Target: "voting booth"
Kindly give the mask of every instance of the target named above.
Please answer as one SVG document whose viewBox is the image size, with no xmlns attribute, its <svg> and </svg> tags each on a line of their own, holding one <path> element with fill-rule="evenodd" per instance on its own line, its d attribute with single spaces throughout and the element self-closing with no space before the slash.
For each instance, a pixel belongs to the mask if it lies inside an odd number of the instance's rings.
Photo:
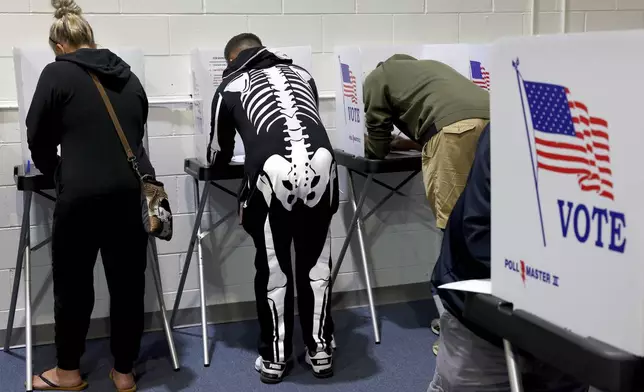
<svg viewBox="0 0 644 392">
<path fill-rule="evenodd" d="M 26 48 L 13 48 L 13 55 L 19 111 L 19 121 L 21 133 L 21 137 L 23 164 L 27 173 L 40 173 L 33 164 L 28 146 L 27 139 L 26 117 L 42 70 L 50 63 L 55 61 L 55 53 L 47 46 L 42 47 Z M 143 53 L 141 49 L 133 48 L 117 48 L 112 51 L 129 64 L 133 72 L 140 80 L 142 84 L 145 84 L 145 65 Z M 147 147 L 147 136 L 143 141 Z"/>
<path fill-rule="evenodd" d="M 211 105 L 215 92 L 222 81 L 222 75 L 227 66 L 223 49 L 197 48 L 191 52 L 191 71 L 193 83 L 193 110 L 196 136 L 195 138 L 197 158 L 202 164 L 207 164 L 207 149 L 210 141 Z M 312 66 L 312 50 L 310 46 L 270 48 L 271 51 L 278 52 L 291 58 L 295 64 L 311 72 Z M 244 152 L 244 146 L 238 133 L 235 139 L 234 161 L 243 162 Z M 213 148 L 219 150 L 215 134 L 213 141 Z"/>
<path fill-rule="evenodd" d="M 495 44 L 491 54 L 494 82 L 491 109 L 494 125 L 491 133 L 492 211 L 492 294 L 514 304 L 514 309 L 523 310 L 583 337 L 590 337 L 637 356 L 644 356 L 644 266 L 643 221 L 641 170 L 637 161 L 644 138 L 639 119 L 641 108 L 640 92 L 644 90 L 644 78 L 641 73 L 644 54 L 634 49 L 644 46 L 644 31 L 623 32 L 503 39 Z"/>
</svg>

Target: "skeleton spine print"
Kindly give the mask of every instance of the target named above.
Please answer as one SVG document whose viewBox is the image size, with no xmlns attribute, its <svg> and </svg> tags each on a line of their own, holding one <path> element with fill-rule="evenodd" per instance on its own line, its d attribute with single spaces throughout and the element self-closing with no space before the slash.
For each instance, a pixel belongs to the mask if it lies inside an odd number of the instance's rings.
<svg viewBox="0 0 644 392">
<path fill-rule="evenodd" d="M 282 132 L 286 154 L 282 155 L 275 154 L 269 157 L 262 168 L 269 181 L 260 181 L 259 184 L 272 184 L 272 192 L 261 189 L 264 195 L 274 193 L 286 209 L 290 211 L 299 198 L 309 207 L 315 206 L 322 197 L 330 179 L 336 174 L 331 152 L 325 148 L 314 149 L 306 140 L 310 138 L 306 128 L 324 132 L 313 91 L 309 84 L 311 77 L 306 71 L 292 65 L 280 64 L 272 67 L 261 69 L 253 69 L 238 76 L 227 85 L 224 91 L 240 93 L 242 107 L 248 119 L 253 125 L 258 135 L 263 132 Z"/>
</svg>

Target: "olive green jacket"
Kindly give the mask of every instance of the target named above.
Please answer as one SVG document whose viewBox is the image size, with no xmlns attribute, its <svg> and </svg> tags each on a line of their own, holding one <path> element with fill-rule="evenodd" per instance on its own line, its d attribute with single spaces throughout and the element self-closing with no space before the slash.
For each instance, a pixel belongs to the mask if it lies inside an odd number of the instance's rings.
<svg viewBox="0 0 644 392">
<path fill-rule="evenodd" d="M 367 76 L 363 86 L 367 135 L 365 147 L 367 157 L 381 159 L 389 153 L 394 125 L 413 140 L 419 142 L 428 140 L 444 127 L 466 119 L 489 119 L 489 93 L 476 85 L 455 70 L 445 64 L 430 60 L 419 60 L 407 55 L 394 55 L 383 63 Z"/>
</svg>

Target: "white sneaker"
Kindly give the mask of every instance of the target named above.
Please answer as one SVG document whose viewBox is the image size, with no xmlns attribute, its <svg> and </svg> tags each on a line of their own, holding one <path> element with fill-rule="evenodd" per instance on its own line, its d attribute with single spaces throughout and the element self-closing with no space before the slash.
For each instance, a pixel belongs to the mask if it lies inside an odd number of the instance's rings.
<svg viewBox="0 0 644 392">
<path fill-rule="evenodd" d="M 263 383 L 270 384 L 276 384 L 281 382 L 286 374 L 287 368 L 288 363 L 275 362 L 265 361 L 260 355 L 255 362 L 255 370 L 260 373 L 260 379 Z"/>
<path fill-rule="evenodd" d="M 312 368 L 314 376 L 318 378 L 328 378 L 333 376 L 333 360 L 331 350 L 318 352 L 313 355 L 307 350 L 305 357 L 306 363 Z"/>
<path fill-rule="evenodd" d="M 336 344 L 336 342 L 334 336 L 332 336 L 331 344 L 331 348 L 335 351 L 337 347 Z"/>
</svg>

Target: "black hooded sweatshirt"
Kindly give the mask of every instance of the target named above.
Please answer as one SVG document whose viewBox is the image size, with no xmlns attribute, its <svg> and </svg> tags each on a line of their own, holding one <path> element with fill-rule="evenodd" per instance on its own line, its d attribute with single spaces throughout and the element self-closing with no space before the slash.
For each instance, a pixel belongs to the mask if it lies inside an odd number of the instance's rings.
<svg viewBox="0 0 644 392">
<path fill-rule="evenodd" d="M 292 60 L 265 47 L 257 47 L 243 50 L 223 73 L 223 80 L 214 96 L 212 104 L 212 117 L 208 161 L 217 165 L 227 165 L 233 156 L 235 131 L 239 132 L 245 147 L 245 172 L 250 183 L 254 185 L 266 160 L 274 154 L 290 157 L 290 146 L 287 140 L 287 118 L 295 117 L 301 126 L 309 151 L 314 151 L 319 148 L 325 148 L 329 151 L 333 151 L 331 144 L 319 114 L 319 100 L 317 88 L 313 78 L 305 69 L 293 64 Z M 220 151 L 213 151 L 212 140 L 217 135 Z"/>
<path fill-rule="evenodd" d="M 29 147 L 34 164 L 46 176 L 54 176 L 58 198 L 69 200 L 80 198 L 106 195 L 140 189 L 140 183 L 128 162 L 125 153 L 101 96 L 89 73 L 94 73 L 102 83 L 109 97 L 132 150 L 138 158 L 141 173 L 155 175 L 143 145 L 143 141 L 148 113 L 148 102 L 144 89 L 136 75 L 131 72 L 129 65 L 111 51 L 104 49 L 81 49 L 72 53 L 58 56 L 55 62 L 46 66 L 41 75 L 26 120 Z M 57 145 L 61 145 L 61 158 L 57 154 Z"/>
</svg>

